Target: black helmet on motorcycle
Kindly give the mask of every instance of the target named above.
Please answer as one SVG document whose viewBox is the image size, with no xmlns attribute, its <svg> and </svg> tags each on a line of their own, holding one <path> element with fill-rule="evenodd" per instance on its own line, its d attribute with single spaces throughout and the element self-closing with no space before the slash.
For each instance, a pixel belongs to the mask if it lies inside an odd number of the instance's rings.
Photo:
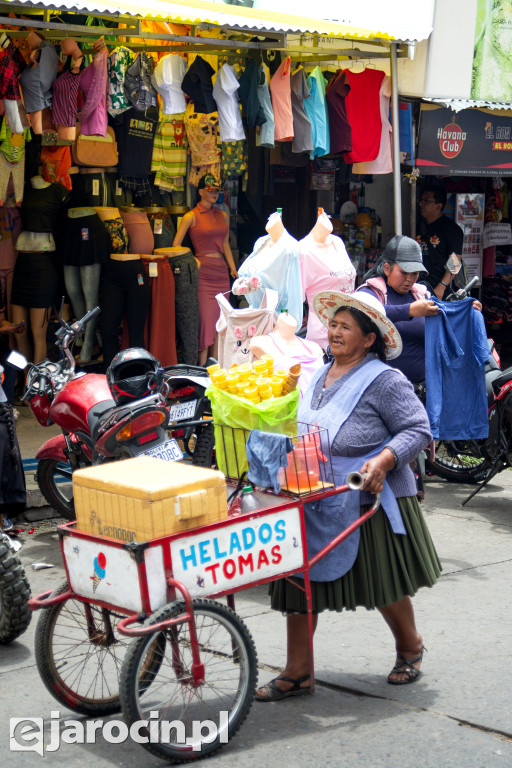
<svg viewBox="0 0 512 768">
<path fill-rule="evenodd" d="M 106 372 L 107 380 L 112 395 L 117 405 L 125 404 L 142 398 L 160 392 L 163 384 L 163 369 L 159 362 L 153 355 L 143 348 L 129 348 L 118 353 L 113 359 Z"/>
</svg>

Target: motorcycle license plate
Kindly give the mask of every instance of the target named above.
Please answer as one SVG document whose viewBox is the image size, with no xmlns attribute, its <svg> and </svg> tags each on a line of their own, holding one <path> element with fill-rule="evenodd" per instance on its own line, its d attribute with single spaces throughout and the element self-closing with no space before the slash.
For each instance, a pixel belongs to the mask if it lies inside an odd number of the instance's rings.
<svg viewBox="0 0 512 768">
<path fill-rule="evenodd" d="M 183 454 L 176 440 L 172 439 L 164 443 L 144 451 L 142 455 L 146 455 L 167 461 L 179 461 L 183 458 Z"/>
<path fill-rule="evenodd" d="M 170 409 L 170 421 L 173 422 L 180 421 L 186 419 L 192 418 L 195 413 L 197 400 L 193 400 L 188 402 L 180 403 L 173 405 Z"/>
</svg>

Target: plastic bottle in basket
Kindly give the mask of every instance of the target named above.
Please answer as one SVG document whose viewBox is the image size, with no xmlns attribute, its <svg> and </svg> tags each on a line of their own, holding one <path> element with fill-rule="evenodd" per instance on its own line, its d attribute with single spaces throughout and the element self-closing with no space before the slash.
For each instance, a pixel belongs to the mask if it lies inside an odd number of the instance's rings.
<svg viewBox="0 0 512 768">
<path fill-rule="evenodd" d="M 301 436 L 299 443 L 295 446 L 294 451 L 287 454 L 288 462 L 288 466 L 285 470 L 285 483 L 289 490 L 293 492 L 307 492 L 316 489 L 320 481 L 320 462 L 327 462 L 326 457 L 322 454 L 320 446 L 320 439 L 318 433 L 313 433 Z"/>
</svg>

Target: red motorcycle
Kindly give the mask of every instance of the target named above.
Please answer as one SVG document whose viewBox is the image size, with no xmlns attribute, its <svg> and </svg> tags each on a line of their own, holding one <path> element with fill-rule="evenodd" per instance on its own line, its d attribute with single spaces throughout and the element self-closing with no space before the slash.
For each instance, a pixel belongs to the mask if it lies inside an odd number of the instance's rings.
<svg viewBox="0 0 512 768">
<path fill-rule="evenodd" d="M 176 441 L 168 436 L 169 413 L 165 398 L 168 390 L 159 361 L 144 349 L 127 349 L 115 356 L 106 374 L 75 374 L 75 361 L 70 349 L 77 338 L 83 334 L 86 323 L 99 313 L 99 308 L 95 308 L 78 321 L 70 325 L 61 320 L 61 326 L 56 333 L 60 358 L 56 363 L 47 359 L 36 365 L 30 363 L 23 400 L 28 400 L 30 407 L 38 422 L 44 426 L 57 424 L 63 432 L 45 442 L 36 453 L 38 463 L 36 477 L 41 492 L 50 505 L 68 519 L 74 520 L 72 475 L 77 469 L 104 462 L 146 454 L 169 461 L 181 460 L 183 455 Z M 7 358 L 10 364 L 23 370 L 28 364 L 24 357 L 15 351 Z"/>
</svg>

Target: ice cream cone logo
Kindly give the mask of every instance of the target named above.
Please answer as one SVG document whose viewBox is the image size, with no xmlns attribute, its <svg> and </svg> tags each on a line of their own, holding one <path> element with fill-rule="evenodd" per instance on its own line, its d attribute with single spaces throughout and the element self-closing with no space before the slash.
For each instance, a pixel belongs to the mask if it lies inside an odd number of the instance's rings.
<svg viewBox="0 0 512 768">
<path fill-rule="evenodd" d="M 94 559 L 94 574 L 91 578 L 93 582 L 93 592 L 95 593 L 101 580 L 103 580 L 105 576 L 106 572 L 106 557 L 102 551 Z"/>
</svg>

